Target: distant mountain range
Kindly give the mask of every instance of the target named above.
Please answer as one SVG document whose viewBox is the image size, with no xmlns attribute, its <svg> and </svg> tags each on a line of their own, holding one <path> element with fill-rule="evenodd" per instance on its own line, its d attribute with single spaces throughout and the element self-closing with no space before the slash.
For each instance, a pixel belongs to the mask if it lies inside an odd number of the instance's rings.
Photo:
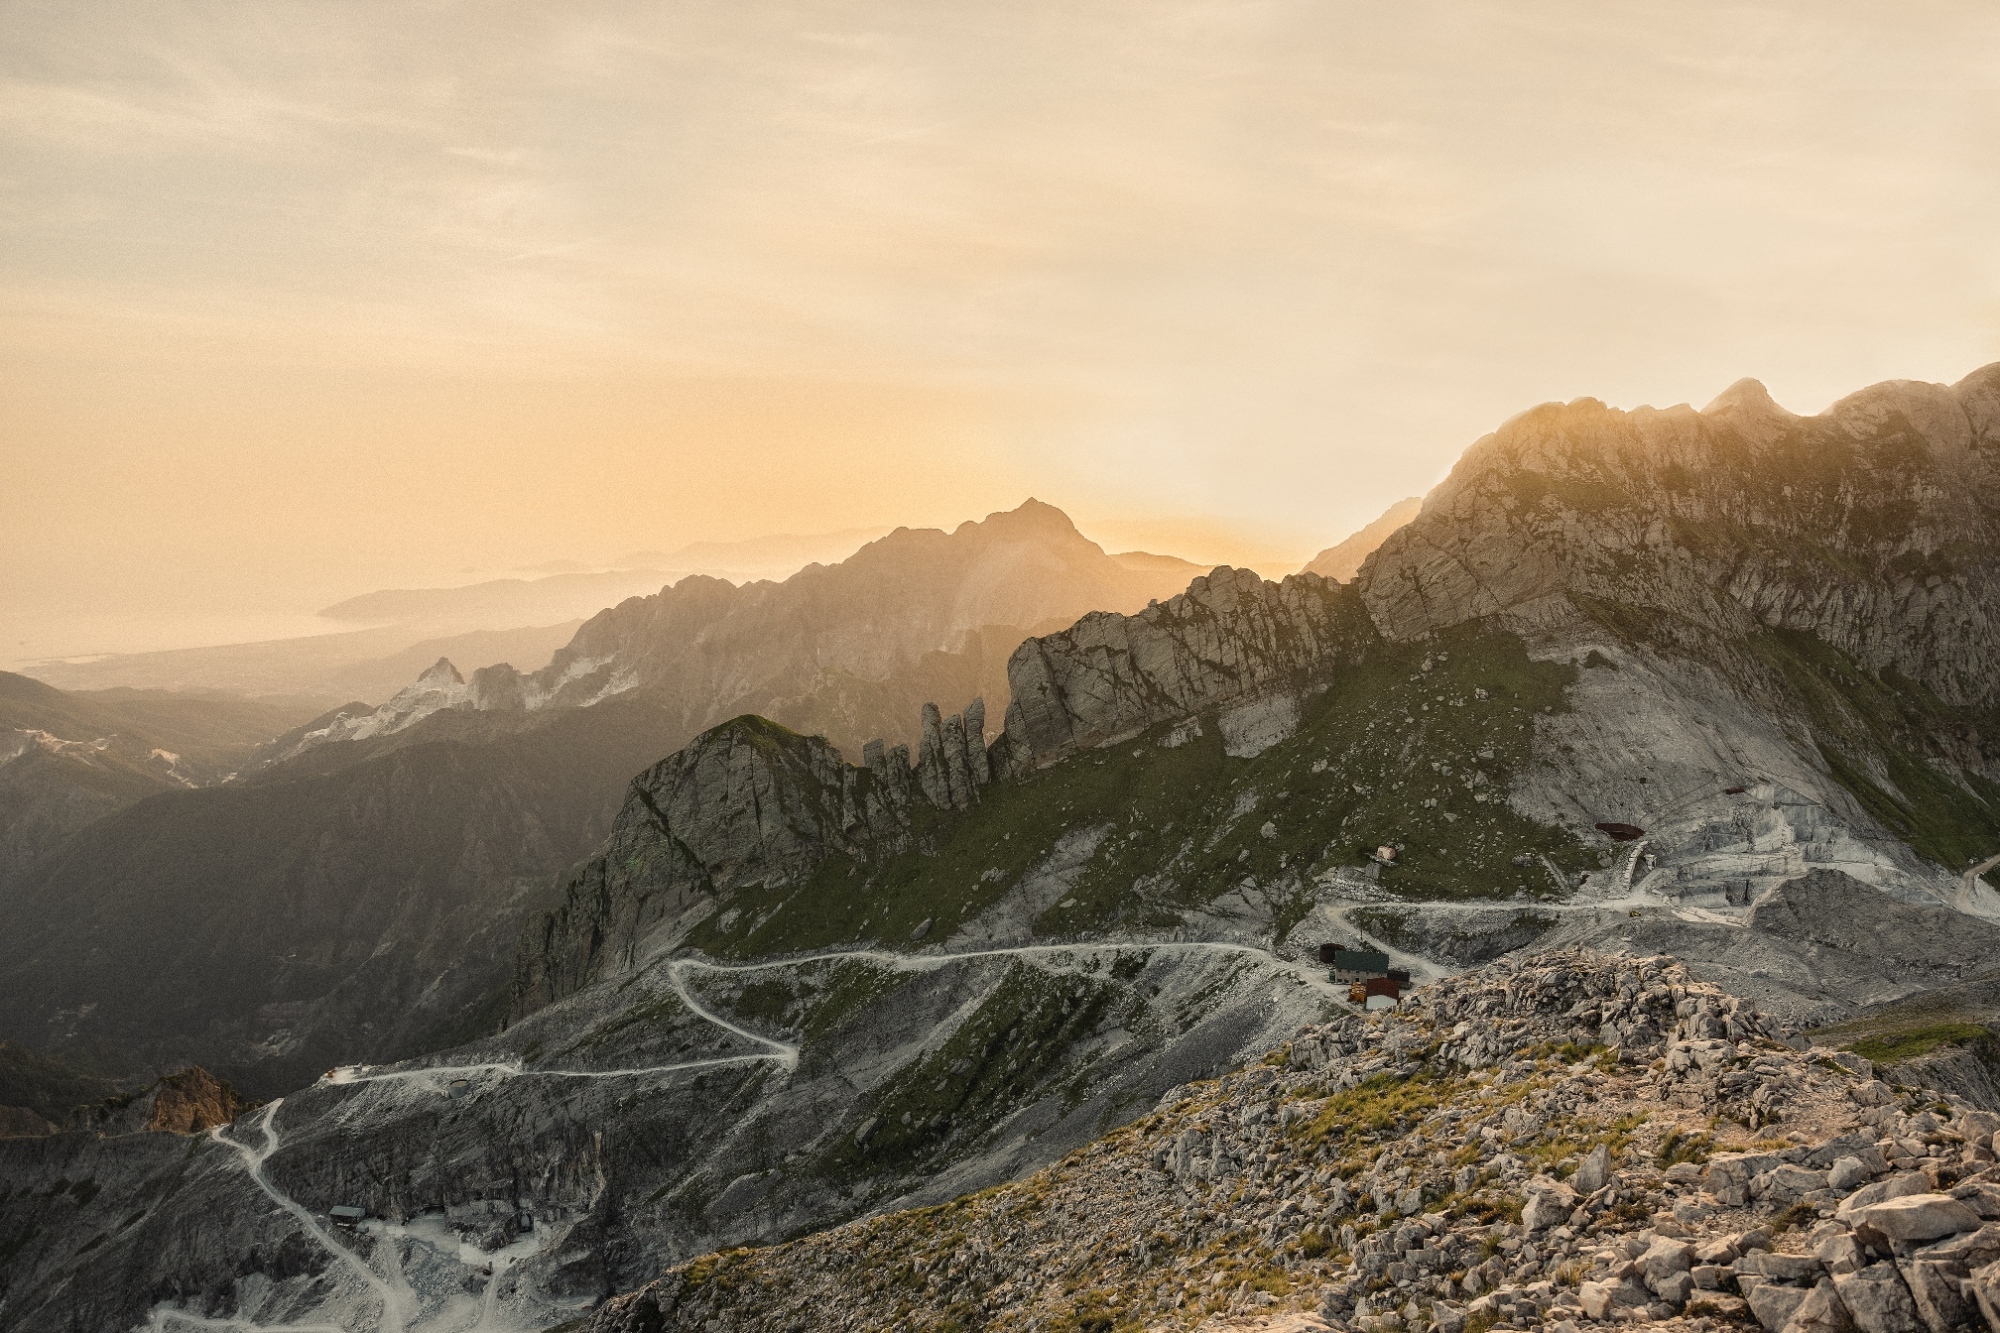
<svg viewBox="0 0 2000 1333">
<path fill-rule="evenodd" d="M 243 697 L 303 700 L 324 709 L 343 700 L 363 700 L 373 705 L 389 698 L 438 657 L 448 655 L 471 666 L 501 662 L 540 663 L 569 641 L 582 621 L 578 616 L 556 624 L 515 628 L 466 629 L 409 622 L 348 631 L 250 643 L 118 655 L 81 662 L 52 661 L 36 663 L 31 668 L 34 679 L 70 691 L 127 688 L 187 693 L 226 692 Z"/>
<path fill-rule="evenodd" d="M 272 731 L 298 721 L 309 705 L 121 689 L 69 694 L 23 676 L 0 671 L 0 886 L 52 851 L 80 829 L 145 796 L 214 784 L 246 764 Z"/>
<path fill-rule="evenodd" d="M 572 570 L 531 578 L 506 578 L 459 586 L 379 590 L 343 600 L 319 612 L 331 624 L 362 624 L 362 628 L 276 640 L 33 663 L 25 673 L 65 690 L 131 688 L 317 700 L 324 709 L 349 700 L 381 705 L 442 657 L 468 672 L 503 662 L 532 673 L 572 639 L 584 620 L 602 610 L 695 576 L 739 584 L 788 578 L 809 563 L 837 563 L 888 530 L 856 529 L 833 533 L 690 544 L 674 552 L 637 552 L 610 570 Z M 1111 556 L 1128 570 L 1187 579 L 1204 568 L 1171 556 L 1134 552 Z"/>
<path fill-rule="evenodd" d="M 915 737 L 920 704 L 933 697 L 963 702 L 986 691 L 1003 706 L 1006 658 L 1029 632 L 1068 624 L 1090 609 L 1133 610 L 1184 587 L 1192 566 L 1161 556 L 1113 558 L 1081 536 L 1059 510 L 1035 502 L 952 531 L 898 529 L 836 566 L 812 566 L 780 585 L 695 578 L 599 613 L 540 672 L 488 667 L 467 682 L 445 662 L 379 710 L 353 703 L 301 724 L 252 753 L 233 753 L 245 774 L 229 785 L 179 793 L 132 781 L 62 827 L 69 838 L 39 836 L 0 896 L 0 931 L 18 944 L 0 963 L 0 1031 L 121 1073 L 202 1061 L 258 1090 L 275 1090 L 337 1059 L 386 1058 L 468 1035 L 501 1015 L 519 922 L 556 901 L 558 875 L 604 839 L 631 776 L 731 715 L 761 711 L 858 749 L 873 734 Z M 265 737 L 298 714 L 267 714 Z"/>
<path fill-rule="evenodd" d="M 1142 553 L 1109 556 L 1079 533 L 1059 509 L 1033 501 L 954 531 L 898 529 L 835 566 L 810 566 L 784 582 L 739 585 L 697 576 L 595 615 L 541 670 L 524 672 L 501 664 L 465 675 L 441 660 L 407 689 L 369 714 L 350 714 L 301 737 L 289 755 L 319 744 L 393 734 L 441 710 L 526 712 L 582 706 L 634 689 L 653 692 L 683 710 L 689 736 L 731 715 L 754 712 L 824 736 L 851 752 L 872 736 L 910 739 L 918 707 L 929 700 L 1003 695 L 1005 658 L 1027 634 L 1064 626 L 1089 610 L 1131 610 L 1182 590 L 1201 568 L 1176 558 Z"/>
<path fill-rule="evenodd" d="M 578 618 L 631 597 L 645 595 L 674 580 L 664 571 L 650 569 L 556 574 L 532 580 L 509 578 L 455 587 L 383 590 L 350 598 L 322 609 L 318 614 L 332 620 L 355 622 L 413 622 L 429 625 L 460 623 L 491 624 L 538 624 Z"/>
</svg>

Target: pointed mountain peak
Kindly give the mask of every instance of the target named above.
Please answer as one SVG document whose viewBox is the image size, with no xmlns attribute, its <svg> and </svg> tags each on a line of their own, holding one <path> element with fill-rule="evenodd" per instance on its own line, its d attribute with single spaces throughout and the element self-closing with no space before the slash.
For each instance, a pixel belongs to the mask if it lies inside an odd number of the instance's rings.
<svg viewBox="0 0 2000 1333">
<path fill-rule="evenodd" d="M 447 657 L 442 657 L 421 675 L 416 683 L 423 686 L 440 687 L 448 685 L 464 685 L 463 677 Z"/>
<path fill-rule="evenodd" d="M 1020 533 L 1036 533 L 1059 537 L 1073 535 L 1077 531 L 1073 522 L 1067 514 L 1057 507 L 1030 497 L 1014 510 L 993 512 L 980 522 L 968 521 L 960 526 L 958 532 L 982 529 L 993 532 Z"/>
<path fill-rule="evenodd" d="M 1800 419 L 1776 402 L 1762 383 L 1755 378 L 1744 378 L 1731 385 L 1702 410 L 1702 415 L 1730 425 L 1754 439 L 1767 440 L 1782 432 Z"/>
</svg>

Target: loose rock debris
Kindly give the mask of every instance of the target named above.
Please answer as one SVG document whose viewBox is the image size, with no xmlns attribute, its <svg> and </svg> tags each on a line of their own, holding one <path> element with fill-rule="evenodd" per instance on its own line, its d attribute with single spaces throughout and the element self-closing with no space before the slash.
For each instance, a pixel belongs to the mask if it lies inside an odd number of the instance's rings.
<svg viewBox="0 0 2000 1333">
<path fill-rule="evenodd" d="M 1598 1322 L 1647 1322 L 1690 1333 L 1760 1325 L 1774 1333 L 1941 1333 L 2000 1326 L 2000 1119 L 1947 1096 L 1889 1087 L 1858 1057 L 1779 1044 L 1748 1004 L 1690 976 L 1676 960 L 1565 952 L 1507 961 L 1415 991 L 1400 1011 L 1309 1026 L 1260 1066 L 1172 1091 L 1155 1112 L 1025 1180 L 932 1208 L 875 1217 L 779 1246 L 704 1256 L 599 1309 L 590 1333 L 694 1329 L 1250 1330 L 1464 1333 L 1541 1327 L 1572 1333 Z"/>
</svg>

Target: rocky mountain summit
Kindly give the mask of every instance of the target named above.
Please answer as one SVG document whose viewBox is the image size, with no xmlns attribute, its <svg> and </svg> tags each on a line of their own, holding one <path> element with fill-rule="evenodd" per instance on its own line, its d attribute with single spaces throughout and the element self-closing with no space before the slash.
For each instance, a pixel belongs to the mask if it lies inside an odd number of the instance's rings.
<svg viewBox="0 0 2000 1333">
<path fill-rule="evenodd" d="M 1386 540 L 1357 579 L 1375 624 L 1389 639 L 1411 639 L 1473 621 L 1512 628 L 1530 639 L 1532 653 L 1588 662 L 1572 719 L 1553 723 L 1541 746 L 1549 772 L 1514 795 L 1524 809 L 1626 823 L 1717 851 L 1732 840 L 1728 788 L 1772 781 L 1794 847 L 1783 876 L 1831 863 L 1892 894 L 2000 911 L 2000 905 L 1922 863 L 1956 872 L 2000 847 L 2000 639 L 2000 365 L 1948 386 L 1898 382 L 1873 386 L 1808 419 L 1782 411 L 1753 381 L 1737 385 L 1705 409 L 1615 411 L 1591 399 L 1531 409 L 1474 445 L 1410 524 Z M 1675 877 L 1693 897 L 1769 887 L 1753 860 L 1677 854 Z"/>
<path fill-rule="evenodd" d="M 1412 523 L 1384 541 L 1365 578 L 1371 612 L 1385 633 L 1398 638 L 1484 616 L 1546 616 L 1551 599 L 1595 599 L 1668 615 L 1702 631 L 1746 637 L 1762 628 L 1806 631 L 1879 673 L 1891 668 L 1952 704 L 1992 704 L 2000 694 L 2000 380 L 1996 364 L 1950 387 L 1895 381 L 1852 394 L 1813 419 L 1787 413 L 1754 381 L 1739 382 L 1700 413 L 1686 407 L 1619 412 L 1591 399 L 1532 409 L 1472 446 Z"/>
<path fill-rule="evenodd" d="M 873 1218 L 768 1249 L 706 1255 L 605 1306 L 583 1326 L 592 1333 L 653 1333 L 662 1329 L 1183 1328 L 1426 1330 L 1551 1327 L 1567 1333 L 1597 1322 L 1648 1322 L 1695 1332 L 1756 1322 L 1772 1332 L 1951 1333 L 2000 1323 L 2000 1117 L 1938 1094 L 1884 1084 L 1861 1058 L 1775 1042 L 1753 1007 L 1690 976 L 1675 960 L 1560 952 L 1512 960 L 1419 990 L 1400 1011 L 1305 1027 L 1260 1065 L 1170 1092 L 1152 1114 L 1023 1181 L 941 1206 Z"/>
<path fill-rule="evenodd" d="M 468 679 L 442 660 L 387 704 L 301 737 L 293 750 L 398 732 L 443 709 L 512 712 L 579 707 L 637 689 L 657 693 L 683 710 L 688 736 L 738 713 L 754 712 L 799 729 L 821 732 L 851 752 L 870 736 L 887 734 L 903 741 L 921 703 L 934 698 L 970 698 L 1004 683 L 999 670 L 1020 640 L 1095 611 L 1123 612 L 1181 592 L 1189 581 L 1186 563 L 1147 556 L 1121 561 L 1082 536 L 1060 510 L 1031 499 L 1020 507 L 947 532 L 900 528 L 833 566 L 811 565 L 781 583 L 745 583 L 694 576 L 591 617 L 544 669 L 524 673 L 505 665 L 482 668 Z"/>
</svg>

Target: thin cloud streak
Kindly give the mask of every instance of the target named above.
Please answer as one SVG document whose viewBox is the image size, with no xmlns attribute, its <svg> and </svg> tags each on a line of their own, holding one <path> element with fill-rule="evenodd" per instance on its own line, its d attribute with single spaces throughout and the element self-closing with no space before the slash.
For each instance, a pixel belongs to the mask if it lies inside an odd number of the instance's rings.
<svg viewBox="0 0 2000 1333">
<path fill-rule="evenodd" d="M 231 554 L 279 567 L 371 571 L 522 563 L 769 531 L 955 520 L 1036 495 L 1113 522 L 1205 523 L 1305 557 L 1436 478 L 1472 439 L 1532 402 L 1590 394 L 1624 406 L 1701 400 L 1748 373 L 1800 411 L 1880 377 L 1953 378 L 2000 355 L 1996 66 L 2000 14 L 1983 5 L 1304 4 L 1252 3 L 757 6 L 166 5 L 13 5 L 0 68 L 0 358 L 20 369 L 0 406 L 0 464 L 36 482 L 0 496 L 0 561 L 17 570 L 38 550 L 92 551 L 77 570 L 134 569 L 171 521 L 214 525 L 204 595 L 226 596 Z M 110 592 L 55 562 L 34 589 L 0 583 L 0 618 Z M 451 476 L 459 490 L 409 495 L 413 479 Z M 254 597 L 306 596 L 280 579 Z M 254 460 L 224 477 L 212 457 Z"/>
</svg>

